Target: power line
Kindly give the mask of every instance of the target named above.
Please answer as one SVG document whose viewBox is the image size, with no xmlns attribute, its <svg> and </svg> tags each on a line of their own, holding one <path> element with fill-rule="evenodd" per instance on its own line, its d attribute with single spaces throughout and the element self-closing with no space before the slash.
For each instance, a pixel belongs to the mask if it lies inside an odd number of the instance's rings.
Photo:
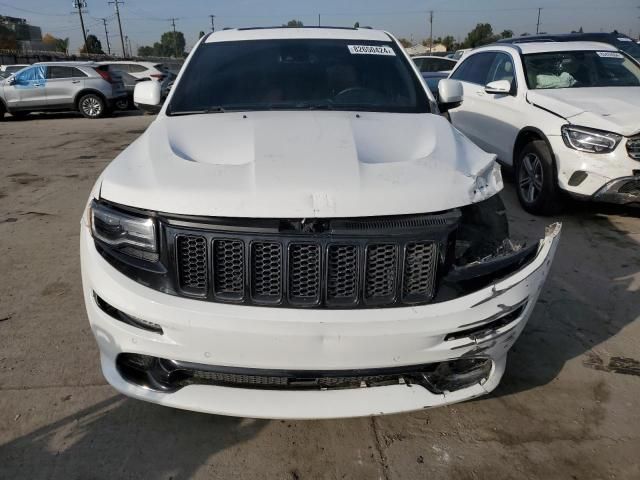
<svg viewBox="0 0 640 480">
<path fill-rule="evenodd" d="M 116 14 L 118 22 L 120 36 L 123 55 L 123 57 L 126 57 L 126 50 L 124 38 L 122 28 L 120 14 L 119 5 L 123 5 L 124 3 L 125 2 L 119 0 L 115 0 L 113 1 L 109 1 L 108 4 L 111 5 L 113 4 L 115 7 Z"/>
</svg>

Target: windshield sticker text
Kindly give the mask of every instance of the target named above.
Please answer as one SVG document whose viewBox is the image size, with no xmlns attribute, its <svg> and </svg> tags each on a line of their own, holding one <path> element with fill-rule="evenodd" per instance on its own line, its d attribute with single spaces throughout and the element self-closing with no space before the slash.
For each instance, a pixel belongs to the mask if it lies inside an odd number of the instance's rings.
<svg viewBox="0 0 640 480">
<path fill-rule="evenodd" d="M 619 58 L 621 59 L 625 57 L 621 54 L 616 52 L 606 52 L 608 51 L 602 52 L 598 51 L 597 54 L 599 57 L 610 58 Z"/>
<path fill-rule="evenodd" d="M 379 46 L 357 45 L 348 45 L 348 48 L 351 54 L 358 54 L 379 55 L 394 56 L 396 55 L 393 49 L 387 46 Z"/>
</svg>

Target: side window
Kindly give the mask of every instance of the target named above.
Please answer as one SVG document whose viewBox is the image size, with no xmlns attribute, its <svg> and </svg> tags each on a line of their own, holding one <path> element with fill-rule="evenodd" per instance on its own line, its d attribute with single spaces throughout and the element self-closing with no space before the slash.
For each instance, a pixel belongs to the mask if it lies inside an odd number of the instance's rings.
<svg viewBox="0 0 640 480">
<path fill-rule="evenodd" d="M 490 71 L 489 77 L 487 79 L 487 83 L 500 80 L 508 80 L 513 86 L 515 78 L 515 68 L 513 60 L 510 55 L 503 53 L 497 53 Z"/>
<path fill-rule="evenodd" d="M 423 64 L 423 59 L 419 58 L 417 58 L 413 59 L 413 61 L 416 65 L 418 69 L 418 70 L 422 72 Z"/>
<path fill-rule="evenodd" d="M 73 77 L 73 72 L 74 68 L 65 66 L 49 66 L 47 70 L 47 79 L 62 79 L 69 78 Z"/>
<path fill-rule="evenodd" d="M 40 82 L 45 79 L 47 67 L 43 66 L 35 66 L 25 69 L 20 72 L 15 76 L 16 84 L 22 86 L 26 86 Z"/>
<path fill-rule="evenodd" d="M 129 64 L 129 71 L 133 73 L 139 73 L 147 70 L 147 68 L 141 65 L 135 64 Z"/>
<path fill-rule="evenodd" d="M 452 69 L 455 64 L 455 63 L 449 61 L 444 59 L 437 59 L 436 62 L 437 71 L 447 71 Z"/>
<path fill-rule="evenodd" d="M 466 82 L 481 85 L 486 85 L 491 67 L 496 56 L 496 52 L 483 52 L 481 53 L 473 54 L 466 58 L 450 78 Z"/>
<path fill-rule="evenodd" d="M 87 77 L 88 75 L 86 74 L 81 70 L 77 68 L 73 67 L 72 70 L 72 76 L 77 78 L 80 77 Z"/>
</svg>

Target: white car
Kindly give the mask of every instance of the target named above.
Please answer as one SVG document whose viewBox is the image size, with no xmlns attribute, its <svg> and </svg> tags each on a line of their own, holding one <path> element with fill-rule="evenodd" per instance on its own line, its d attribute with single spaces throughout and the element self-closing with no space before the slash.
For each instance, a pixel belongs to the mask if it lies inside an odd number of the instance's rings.
<svg viewBox="0 0 640 480">
<path fill-rule="evenodd" d="M 444 57 L 432 56 L 414 56 L 412 59 L 422 74 L 423 73 L 450 72 L 454 68 L 458 61 Z"/>
<path fill-rule="evenodd" d="M 507 353 L 527 323 L 548 272 L 559 240 L 560 225 L 550 226 L 543 240 L 525 248 L 508 239 L 508 226 L 499 195 L 502 185 L 498 163 L 453 128 L 442 115 L 403 47 L 389 33 L 367 29 L 321 28 L 262 28 L 219 31 L 205 36 L 192 51 L 163 107 L 157 82 L 140 82 L 133 95 L 138 106 L 161 111 L 148 129 L 104 170 L 92 191 L 81 225 L 81 259 L 84 296 L 89 320 L 99 346 L 103 372 L 108 382 L 125 395 L 173 407 L 226 415 L 271 418 L 320 418 L 377 415 L 443 405 L 483 395 L 495 389 L 503 375 Z M 460 85 L 447 79 L 439 86 L 443 110 L 460 101 Z"/>
<path fill-rule="evenodd" d="M 0 79 L 3 78 L 7 78 L 12 74 L 16 73 L 24 68 L 25 68 L 31 65 L 28 64 L 13 64 L 9 65 L 0 65 Z"/>
<path fill-rule="evenodd" d="M 559 207 L 559 192 L 566 192 L 576 197 L 618 203 L 640 203 L 640 66 L 632 58 L 607 44 L 586 42 L 541 42 L 517 44 L 497 44 L 476 49 L 463 59 L 449 77 L 463 83 L 464 101 L 460 106 L 449 111 L 452 124 L 483 149 L 496 154 L 500 162 L 514 167 L 519 198 L 526 211 L 539 214 L 551 213 Z"/>
</svg>

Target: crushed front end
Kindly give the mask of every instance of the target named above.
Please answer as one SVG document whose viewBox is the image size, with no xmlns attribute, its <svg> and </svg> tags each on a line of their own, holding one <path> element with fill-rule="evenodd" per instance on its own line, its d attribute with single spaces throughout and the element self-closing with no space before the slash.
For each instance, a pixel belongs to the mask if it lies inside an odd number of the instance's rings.
<svg viewBox="0 0 640 480">
<path fill-rule="evenodd" d="M 132 209 L 95 199 L 82 222 L 81 249 L 84 292 L 89 318 L 100 348 L 103 372 L 108 381 L 125 395 L 178 408 L 228 415 L 269 418 L 325 418 L 387 414 L 453 403 L 486 394 L 498 385 L 504 370 L 507 352 L 521 333 L 535 305 L 556 251 L 561 225 L 550 225 L 543 240 L 528 247 L 510 240 L 503 203 L 497 195 L 481 202 L 437 214 L 325 219 L 242 219 L 185 217 Z M 119 219 L 139 236 L 130 244 L 109 237 Z M 155 252 L 139 237 L 154 232 Z"/>
</svg>

